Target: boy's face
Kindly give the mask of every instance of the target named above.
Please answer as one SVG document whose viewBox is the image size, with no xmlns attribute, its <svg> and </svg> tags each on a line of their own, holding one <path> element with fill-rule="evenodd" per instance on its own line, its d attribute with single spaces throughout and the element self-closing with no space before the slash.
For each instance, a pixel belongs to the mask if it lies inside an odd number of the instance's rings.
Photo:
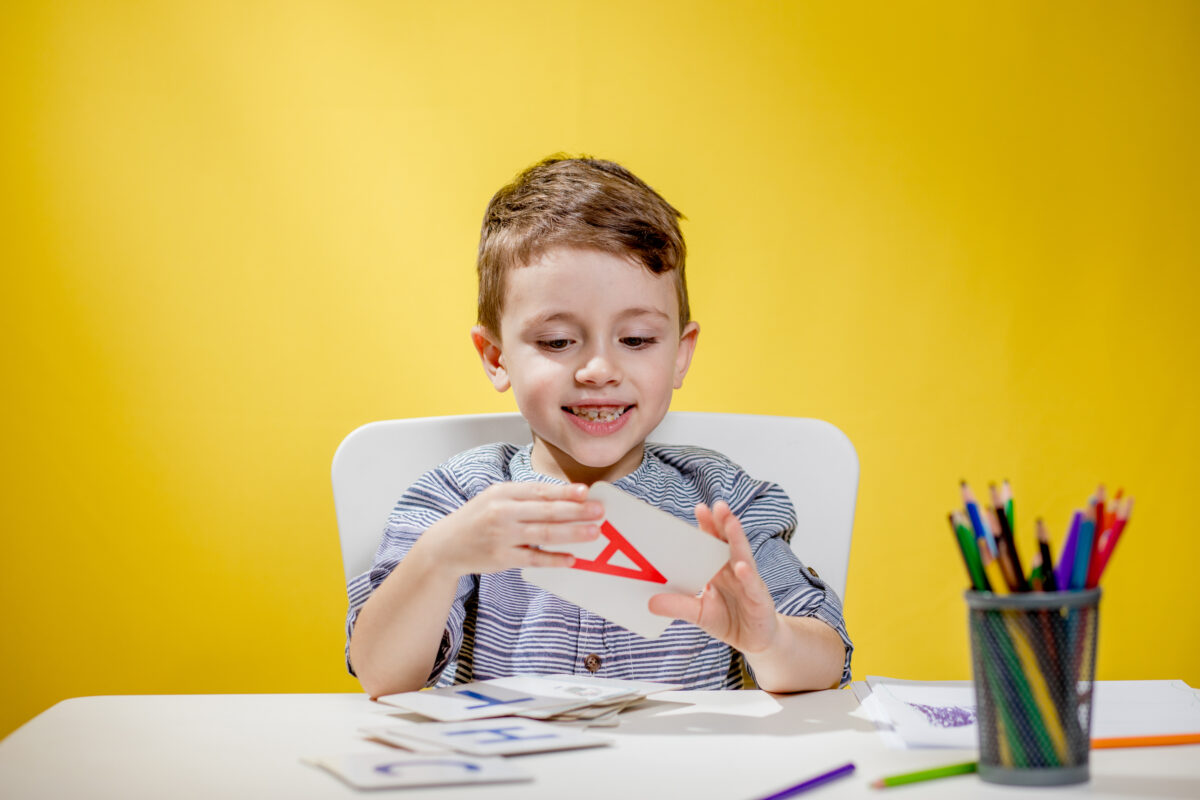
<svg viewBox="0 0 1200 800">
<path fill-rule="evenodd" d="M 495 388 L 502 392 L 511 386 L 521 413 L 529 423 L 534 437 L 533 467 L 541 473 L 577 482 L 612 481 L 634 471 L 641 463 L 643 442 L 667 413 L 673 389 L 680 387 L 689 365 L 700 328 L 690 321 L 680 334 L 678 305 L 673 274 L 654 275 L 639 265 L 605 252 L 562 248 L 551 250 L 527 265 L 509 271 L 498 337 L 480 326 L 473 329 L 472 338 Z"/>
</svg>

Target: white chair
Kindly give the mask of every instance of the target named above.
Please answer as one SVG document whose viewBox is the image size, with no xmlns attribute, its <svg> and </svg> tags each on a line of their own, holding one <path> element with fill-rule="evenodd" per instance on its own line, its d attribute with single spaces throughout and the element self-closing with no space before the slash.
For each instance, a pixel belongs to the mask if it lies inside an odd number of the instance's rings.
<svg viewBox="0 0 1200 800">
<path fill-rule="evenodd" d="M 793 551 L 844 599 L 859 472 L 858 456 L 850 440 L 834 425 L 818 419 L 694 412 L 670 412 L 648 439 L 652 442 L 699 445 L 721 452 L 743 467 L 753 477 L 778 483 L 791 498 L 798 516 L 798 527 L 792 542 Z M 332 468 L 333 489 L 346 581 L 370 568 L 390 511 L 405 489 L 420 475 L 460 451 L 491 442 L 529 443 L 532 439 L 527 424 L 517 412 L 392 420 L 368 423 L 348 434 L 335 453 Z"/>
</svg>

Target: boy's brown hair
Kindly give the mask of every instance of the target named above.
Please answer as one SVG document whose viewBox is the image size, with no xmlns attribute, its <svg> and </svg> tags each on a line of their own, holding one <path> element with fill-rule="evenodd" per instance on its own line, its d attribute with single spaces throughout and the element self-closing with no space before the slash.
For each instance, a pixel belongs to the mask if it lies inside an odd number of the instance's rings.
<svg viewBox="0 0 1200 800">
<path fill-rule="evenodd" d="M 481 230 L 477 264 L 479 284 L 478 323 L 498 337 L 507 271 L 529 263 L 547 250 L 557 247 L 593 249 L 634 260 L 656 275 L 674 271 L 681 329 L 690 319 L 685 273 L 686 246 L 678 222 L 683 216 L 648 185 L 617 163 L 585 156 L 576 158 L 554 155 L 525 170 L 493 196 L 486 209 Z"/>
</svg>

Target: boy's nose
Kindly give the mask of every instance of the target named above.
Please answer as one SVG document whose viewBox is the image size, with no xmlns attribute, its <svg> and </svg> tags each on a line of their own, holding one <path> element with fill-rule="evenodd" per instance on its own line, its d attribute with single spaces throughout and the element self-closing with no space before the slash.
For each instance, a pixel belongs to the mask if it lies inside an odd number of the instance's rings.
<svg viewBox="0 0 1200 800">
<path fill-rule="evenodd" d="M 607 353 L 595 352 L 589 356 L 576 372 L 576 381 L 583 384 L 601 385 L 619 382 L 620 376 L 617 366 Z"/>
</svg>

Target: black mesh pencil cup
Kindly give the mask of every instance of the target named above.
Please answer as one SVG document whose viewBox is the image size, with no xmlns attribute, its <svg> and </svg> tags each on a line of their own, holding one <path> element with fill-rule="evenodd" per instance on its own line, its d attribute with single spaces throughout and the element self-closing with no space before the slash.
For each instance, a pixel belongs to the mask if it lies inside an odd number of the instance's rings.
<svg viewBox="0 0 1200 800">
<path fill-rule="evenodd" d="M 979 776 L 987 782 L 1022 785 L 1060 785 L 1087 781 L 1090 743 L 1092 686 L 1094 681 L 1100 588 L 1070 592 L 1037 592 L 1003 595 L 974 591 L 966 591 L 979 731 Z"/>
</svg>

